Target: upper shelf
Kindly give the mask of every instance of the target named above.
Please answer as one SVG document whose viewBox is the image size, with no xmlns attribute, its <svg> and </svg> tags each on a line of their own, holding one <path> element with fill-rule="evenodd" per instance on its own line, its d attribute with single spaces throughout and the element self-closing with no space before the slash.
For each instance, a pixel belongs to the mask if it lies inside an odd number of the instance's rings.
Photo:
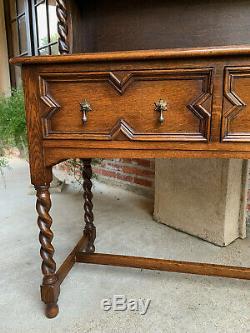
<svg viewBox="0 0 250 333">
<path fill-rule="evenodd" d="M 250 0 L 211 0 L 207 1 L 201 0 L 128 0 L 124 1 L 110 0 L 93 0 L 89 1 L 69 0 L 59 0 L 59 4 L 66 3 L 61 8 L 59 19 L 61 18 L 61 36 L 63 40 L 63 46 L 67 45 L 70 53 L 82 53 L 145 50 L 160 49 L 207 47 L 250 44 Z"/>
<path fill-rule="evenodd" d="M 250 45 L 243 45 L 239 46 L 221 47 L 193 48 L 180 49 L 180 48 L 160 50 L 146 50 L 133 51 L 111 52 L 85 53 L 79 54 L 63 55 L 41 56 L 15 57 L 10 60 L 11 64 L 21 65 L 26 64 L 63 63 L 76 63 L 98 61 L 117 61 L 124 60 L 122 61 L 138 60 L 161 59 L 192 58 L 229 56 L 250 55 Z"/>
</svg>

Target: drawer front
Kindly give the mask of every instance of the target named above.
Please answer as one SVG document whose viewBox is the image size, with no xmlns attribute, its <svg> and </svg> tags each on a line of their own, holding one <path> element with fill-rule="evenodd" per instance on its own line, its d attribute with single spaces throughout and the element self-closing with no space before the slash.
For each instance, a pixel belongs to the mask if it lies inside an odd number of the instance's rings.
<svg viewBox="0 0 250 333">
<path fill-rule="evenodd" d="M 165 141 L 207 141 L 209 137 L 211 117 L 212 89 L 212 68 L 199 69 L 152 70 L 101 72 L 66 73 L 49 73 L 40 75 L 40 89 L 41 99 L 40 108 L 43 121 L 44 138 L 103 140 Z"/>
<path fill-rule="evenodd" d="M 224 142 L 250 142 L 250 67 L 226 67 L 225 71 L 224 80 L 224 95 L 223 106 L 222 127 L 222 131 L 221 140 Z"/>
</svg>

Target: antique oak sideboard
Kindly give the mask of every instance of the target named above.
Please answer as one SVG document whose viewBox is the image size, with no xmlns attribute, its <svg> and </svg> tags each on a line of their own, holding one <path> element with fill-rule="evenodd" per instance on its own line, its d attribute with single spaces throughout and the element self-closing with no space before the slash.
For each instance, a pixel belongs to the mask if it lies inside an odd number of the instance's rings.
<svg viewBox="0 0 250 333">
<path fill-rule="evenodd" d="M 57 1 L 57 6 L 60 55 L 16 58 L 11 60 L 12 64 L 21 65 L 25 97 L 29 147 L 31 180 L 37 191 L 37 208 L 40 236 L 43 280 L 41 288 L 42 299 L 46 306 L 46 314 L 50 319 L 58 314 L 57 303 L 61 284 L 75 262 L 132 267 L 246 279 L 250 279 L 250 268 L 224 266 L 220 265 L 96 253 L 94 243 L 96 236 L 96 229 L 94 225 L 91 183 L 91 157 L 104 158 L 124 157 L 135 158 L 204 158 L 250 158 L 250 44 L 249 21 L 250 1 L 180 1 L 144 0 L 142 9 L 139 1 Z M 49 213 L 51 205 L 49 190 L 53 165 L 70 158 L 81 158 L 83 163 L 84 215 L 85 225 L 82 238 L 57 271 L 54 259 L 52 219 Z"/>
</svg>

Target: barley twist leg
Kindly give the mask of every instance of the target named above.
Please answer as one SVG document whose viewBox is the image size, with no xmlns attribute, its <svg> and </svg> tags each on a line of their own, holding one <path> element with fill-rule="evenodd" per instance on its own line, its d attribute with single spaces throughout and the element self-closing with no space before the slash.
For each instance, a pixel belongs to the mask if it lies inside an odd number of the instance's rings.
<svg viewBox="0 0 250 333">
<path fill-rule="evenodd" d="M 85 251 L 90 253 L 95 251 L 94 240 L 95 242 L 96 234 L 96 230 L 95 226 L 93 222 L 94 221 L 93 208 L 92 197 L 93 199 L 92 186 L 92 180 L 91 182 L 92 174 L 91 159 L 82 159 L 82 165 L 83 186 L 84 194 L 83 192 L 84 204 L 84 217 L 85 225 L 84 232 L 88 237 L 88 244 L 86 249 L 87 250 Z"/>
<path fill-rule="evenodd" d="M 52 243 L 53 237 L 53 233 L 51 229 L 52 219 L 49 213 L 51 207 L 51 203 L 49 190 L 49 186 L 46 185 L 42 186 L 36 186 L 37 196 L 37 200 L 36 207 L 38 215 L 38 219 L 37 222 L 40 230 L 39 237 L 40 245 L 41 243 L 40 254 L 42 259 L 42 263 L 41 268 L 43 275 L 43 280 L 41 288 L 41 293 L 42 299 L 46 305 L 46 313 L 47 317 L 52 318 L 56 316 L 58 312 L 58 307 L 57 302 L 59 294 L 59 287 L 57 283 L 56 268 L 56 264 L 53 257 L 55 251 Z"/>
<path fill-rule="evenodd" d="M 58 42 L 59 46 L 59 53 L 62 54 L 67 54 L 70 52 L 69 43 L 68 33 L 67 12 L 66 1 L 64 0 L 57 0 L 56 2 L 57 4 L 56 9 L 58 21 L 58 32 L 59 38 Z"/>
</svg>

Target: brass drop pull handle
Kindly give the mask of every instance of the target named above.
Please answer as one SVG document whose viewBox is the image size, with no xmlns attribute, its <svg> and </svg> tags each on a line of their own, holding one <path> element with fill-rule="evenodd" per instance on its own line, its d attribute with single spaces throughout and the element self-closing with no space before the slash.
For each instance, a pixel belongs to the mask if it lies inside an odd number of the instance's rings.
<svg viewBox="0 0 250 333">
<path fill-rule="evenodd" d="M 164 117 L 163 112 L 167 110 L 167 102 L 165 100 L 161 99 L 159 101 L 154 103 L 155 105 L 155 111 L 159 112 L 160 113 L 159 122 L 162 124 L 164 121 Z"/>
<path fill-rule="evenodd" d="M 91 105 L 90 105 L 86 99 L 84 101 L 80 103 L 80 107 L 82 114 L 82 118 L 83 124 L 86 124 L 87 120 L 87 113 L 91 111 L 92 111 Z"/>
</svg>

